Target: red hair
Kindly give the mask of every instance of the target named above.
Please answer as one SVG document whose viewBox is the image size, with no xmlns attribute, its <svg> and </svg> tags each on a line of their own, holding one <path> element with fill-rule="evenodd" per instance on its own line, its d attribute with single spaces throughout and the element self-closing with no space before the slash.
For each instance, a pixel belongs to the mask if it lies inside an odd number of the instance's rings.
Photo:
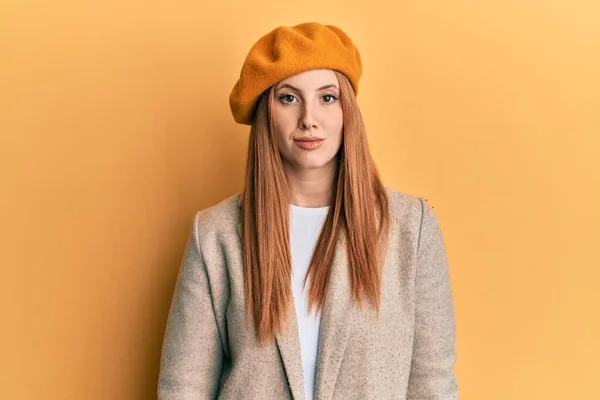
<svg viewBox="0 0 600 400">
<path fill-rule="evenodd" d="M 351 286 L 355 302 L 360 305 L 366 297 L 379 311 L 381 284 L 381 269 L 387 243 L 390 215 L 387 193 L 370 153 L 364 124 L 352 86 L 345 75 L 335 71 L 340 87 L 340 97 L 343 113 L 343 139 L 338 155 L 338 172 L 332 188 L 332 203 L 315 247 L 304 284 L 310 276 L 309 308 L 319 311 L 323 305 L 329 280 L 336 242 L 342 238 L 346 239 Z M 293 303 L 291 283 L 292 264 L 289 240 L 289 218 L 290 190 L 273 130 L 270 110 L 274 100 L 272 86 L 260 96 L 250 132 L 245 183 L 242 195 L 242 232 L 245 275 L 246 305 L 249 321 L 253 321 L 258 343 L 264 343 L 273 340 L 275 334 L 283 329 Z"/>
</svg>

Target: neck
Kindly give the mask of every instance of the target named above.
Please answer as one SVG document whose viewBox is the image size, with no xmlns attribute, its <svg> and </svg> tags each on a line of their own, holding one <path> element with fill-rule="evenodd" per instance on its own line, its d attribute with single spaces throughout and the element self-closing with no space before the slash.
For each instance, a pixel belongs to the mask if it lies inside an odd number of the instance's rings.
<svg viewBox="0 0 600 400">
<path fill-rule="evenodd" d="M 284 167 L 290 187 L 291 204 L 302 207 L 322 207 L 330 205 L 333 191 L 333 187 L 337 171 L 337 162 L 333 159 L 330 163 L 320 168 L 312 169 L 302 169 L 284 165 Z"/>
</svg>

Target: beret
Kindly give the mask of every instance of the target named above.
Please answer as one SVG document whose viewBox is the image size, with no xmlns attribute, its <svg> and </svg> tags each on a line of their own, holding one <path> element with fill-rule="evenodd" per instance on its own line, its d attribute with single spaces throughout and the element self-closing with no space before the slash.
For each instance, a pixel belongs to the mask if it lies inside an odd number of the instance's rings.
<svg viewBox="0 0 600 400">
<path fill-rule="evenodd" d="M 347 34 L 337 27 L 313 22 L 308 22 L 291 27 L 283 26 L 276 28 L 259 39 L 251 48 L 241 69 L 240 76 L 233 88 L 229 98 L 230 108 L 236 123 L 251 125 L 257 100 L 264 91 L 281 80 L 299 73 L 315 69 L 327 69 L 339 71 L 345 75 L 352 85 L 356 95 L 358 91 L 358 82 L 362 72 L 362 64 L 359 52 Z"/>
</svg>

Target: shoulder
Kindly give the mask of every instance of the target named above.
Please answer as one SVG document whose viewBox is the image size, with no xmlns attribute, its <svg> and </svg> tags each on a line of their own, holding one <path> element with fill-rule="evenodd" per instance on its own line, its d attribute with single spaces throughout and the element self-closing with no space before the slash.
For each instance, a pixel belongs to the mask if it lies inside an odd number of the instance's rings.
<svg viewBox="0 0 600 400">
<path fill-rule="evenodd" d="M 424 235 L 437 235 L 440 228 L 438 219 L 432 207 L 425 198 L 386 186 L 387 191 L 390 204 L 390 210 L 392 218 L 397 226 L 399 226 L 401 231 L 408 232 L 409 235 L 420 238 Z"/>
<path fill-rule="evenodd" d="M 213 205 L 205 208 L 196 212 L 193 222 L 194 229 L 199 237 L 220 232 L 226 232 L 235 229 L 240 220 L 240 204 L 241 192 L 237 192 Z"/>
<path fill-rule="evenodd" d="M 194 217 L 194 229 L 199 237 L 212 233 L 235 230 L 241 221 L 241 210 L 240 206 L 241 196 L 241 192 L 237 192 L 213 205 L 197 211 Z M 423 197 L 387 186 L 385 186 L 388 196 L 391 215 L 394 221 L 404 226 L 416 226 L 418 230 L 424 218 L 435 218 L 432 208 Z"/>
<path fill-rule="evenodd" d="M 393 218 L 399 221 L 414 220 L 418 220 L 422 217 L 424 208 L 426 204 L 425 200 L 420 196 L 413 194 L 387 186 L 386 187 L 389 201 L 390 209 Z"/>
</svg>

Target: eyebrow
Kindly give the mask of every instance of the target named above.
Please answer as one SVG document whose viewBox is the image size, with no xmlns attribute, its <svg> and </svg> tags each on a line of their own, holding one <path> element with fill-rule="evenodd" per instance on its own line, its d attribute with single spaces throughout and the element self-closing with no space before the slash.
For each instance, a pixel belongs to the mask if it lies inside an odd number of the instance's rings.
<svg viewBox="0 0 600 400">
<path fill-rule="evenodd" d="M 301 91 L 297 88 L 289 84 L 285 83 L 275 89 L 277 90 L 281 90 L 279 89 L 288 88 L 299 92 Z M 325 89 L 332 88 L 338 89 L 337 85 L 333 84 L 328 84 L 317 89 L 317 91 L 320 91 Z"/>
</svg>

